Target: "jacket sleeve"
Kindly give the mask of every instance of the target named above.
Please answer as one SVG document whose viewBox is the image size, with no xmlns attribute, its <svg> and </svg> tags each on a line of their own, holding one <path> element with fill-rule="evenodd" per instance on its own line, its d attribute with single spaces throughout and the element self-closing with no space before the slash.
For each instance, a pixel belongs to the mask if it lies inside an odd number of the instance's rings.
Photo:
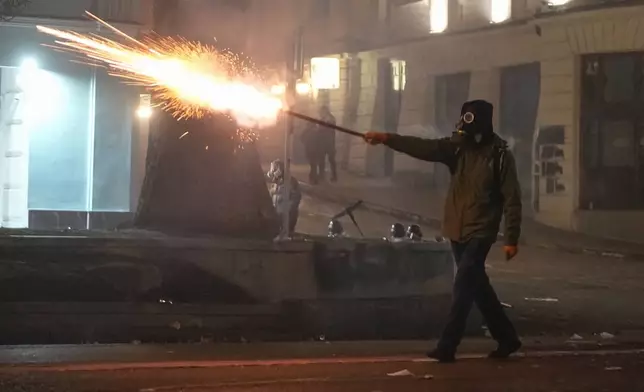
<svg viewBox="0 0 644 392">
<path fill-rule="evenodd" d="M 505 244 L 511 246 L 516 246 L 521 234 L 522 212 L 522 205 L 520 184 L 518 180 L 516 165 L 514 157 L 510 151 L 505 151 L 501 169 L 501 193 L 503 197 L 503 210 L 505 218 Z"/>
<path fill-rule="evenodd" d="M 456 148 L 449 138 L 431 139 L 418 138 L 413 136 L 391 135 L 385 144 L 392 149 L 418 159 L 431 162 L 438 162 L 450 165 L 456 156 Z"/>
</svg>

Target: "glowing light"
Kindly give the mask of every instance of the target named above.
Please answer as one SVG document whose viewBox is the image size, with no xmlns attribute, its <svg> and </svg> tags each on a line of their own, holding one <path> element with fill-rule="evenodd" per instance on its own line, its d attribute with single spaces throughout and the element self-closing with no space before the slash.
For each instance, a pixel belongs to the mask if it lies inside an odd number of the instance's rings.
<svg viewBox="0 0 644 392">
<path fill-rule="evenodd" d="M 296 85 L 296 93 L 299 95 L 308 95 L 310 94 L 312 90 L 312 86 L 308 83 L 304 82 L 298 82 Z"/>
<path fill-rule="evenodd" d="M 449 0 L 430 0 L 430 33 L 439 33 L 443 32 L 447 29 L 448 25 L 448 8 Z"/>
<path fill-rule="evenodd" d="M 148 119 L 152 116 L 153 112 L 151 107 L 147 107 L 143 106 L 144 107 L 139 107 L 136 112 L 137 116 L 138 117 L 142 119 Z"/>
<path fill-rule="evenodd" d="M 21 64 L 21 70 L 28 71 L 35 71 L 39 69 L 39 68 L 38 64 L 36 60 L 32 58 L 26 58 Z"/>
<path fill-rule="evenodd" d="M 501 23 L 509 19 L 511 15 L 512 0 L 492 0 L 491 2 L 490 19 L 491 23 Z"/>
<path fill-rule="evenodd" d="M 18 69 L 16 76 L 17 85 L 23 94 L 20 107 L 20 115 L 29 126 L 34 126 L 54 119 L 61 109 L 61 105 L 68 100 L 65 84 L 65 80 L 56 74 L 39 68 L 37 62 L 32 59 L 26 59 Z"/>
<path fill-rule="evenodd" d="M 571 0 L 549 0 L 547 2 L 549 6 L 561 6 L 566 4 Z"/>
<path fill-rule="evenodd" d="M 244 127 L 260 127 L 274 125 L 283 106 L 281 99 L 258 87 L 261 83 L 250 64 L 229 51 L 218 51 L 212 47 L 178 38 L 150 37 L 140 40 L 131 37 L 88 12 L 89 16 L 125 39 L 125 43 L 121 43 L 99 36 L 60 30 L 37 25 L 39 31 L 57 38 L 57 48 L 80 54 L 92 64 L 107 67 L 111 75 L 119 77 L 132 84 L 151 88 L 163 103 L 162 108 L 179 118 L 200 117 L 211 111 L 226 113 Z"/>
<path fill-rule="evenodd" d="M 271 94 L 276 95 L 281 95 L 285 94 L 286 88 L 286 86 L 282 84 L 280 85 L 275 85 L 271 87 Z"/>
<path fill-rule="evenodd" d="M 340 86 L 340 60 L 337 58 L 325 57 L 311 58 L 311 84 L 314 89 L 338 89 Z"/>
<path fill-rule="evenodd" d="M 406 62 L 403 60 L 392 60 L 391 63 L 392 71 L 392 75 L 393 89 L 396 91 L 401 91 L 405 90 L 406 84 Z"/>
</svg>

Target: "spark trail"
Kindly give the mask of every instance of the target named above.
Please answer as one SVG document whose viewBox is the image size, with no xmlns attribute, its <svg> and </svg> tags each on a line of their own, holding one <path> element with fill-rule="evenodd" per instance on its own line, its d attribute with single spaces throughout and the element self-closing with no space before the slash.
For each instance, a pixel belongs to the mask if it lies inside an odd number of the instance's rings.
<svg viewBox="0 0 644 392">
<path fill-rule="evenodd" d="M 230 52 L 217 50 L 213 47 L 179 38 L 151 36 L 139 40 L 132 37 L 87 11 L 88 16 L 123 38 L 125 42 L 120 42 L 93 34 L 83 34 L 41 26 L 36 26 L 39 31 L 57 38 L 53 47 L 81 55 L 86 63 L 106 67 L 111 75 L 121 78 L 131 84 L 147 87 L 161 100 L 163 109 L 172 113 L 176 118 L 201 117 L 212 111 L 229 114 L 241 127 L 263 127 L 273 125 L 284 105 L 280 98 L 261 88 L 261 81 L 247 62 Z"/>
</svg>

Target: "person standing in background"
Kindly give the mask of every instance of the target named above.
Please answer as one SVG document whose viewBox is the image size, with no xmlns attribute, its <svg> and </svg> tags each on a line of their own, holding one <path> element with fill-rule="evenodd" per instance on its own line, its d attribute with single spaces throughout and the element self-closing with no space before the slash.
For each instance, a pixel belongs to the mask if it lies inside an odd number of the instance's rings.
<svg viewBox="0 0 644 392">
<path fill-rule="evenodd" d="M 323 180 L 325 177 L 326 165 L 326 161 L 328 158 L 331 172 L 331 181 L 336 183 L 337 179 L 336 150 L 335 130 L 321 125 L 317 126 L 316 135 L 317 142 L 320 149 L 318 156 L 318 178 Z M 335 125 L 336 125 L 336 119 L 332 114 L 328 106 L 324 105 L 320 108 L 319 116 L 322 121 Z"/>
</svg>

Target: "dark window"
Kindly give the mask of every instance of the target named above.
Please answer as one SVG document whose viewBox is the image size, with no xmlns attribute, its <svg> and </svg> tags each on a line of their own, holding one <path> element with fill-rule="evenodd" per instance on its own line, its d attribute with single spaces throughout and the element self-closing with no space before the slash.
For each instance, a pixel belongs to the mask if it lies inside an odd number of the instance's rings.
<svg viewBox="0 0 644 392">
<path fill-rule="evenodd" d="M 447 136 L 454 130 L 455 125 L 458 121 L 463 103 L 467 101 L 469 97 L 470 77 L 470 73 L 455 74 L 439 76 L 436 78 L 435 93 L 435 118 L 436 126 L 441 134 Z"/>
<path fill-rule="evenodd" d="M 330 0 L 313 0 L 313 6 L 312 13 L 313 11 L 313 16 L 317 18 L 326 18 L 330 16 L 330 9 L 331 7 Z"/>
<path fill-rule="evenodd" d="M 581 122 L 581 181 L 580 204 L 583 209 L 644 209 L 644 149 L 641 145 L 644 141 L 644 85 L 643 81 L 644 53 L 623 53 L 585 56 L 582 61 Z"/>
</svg>

